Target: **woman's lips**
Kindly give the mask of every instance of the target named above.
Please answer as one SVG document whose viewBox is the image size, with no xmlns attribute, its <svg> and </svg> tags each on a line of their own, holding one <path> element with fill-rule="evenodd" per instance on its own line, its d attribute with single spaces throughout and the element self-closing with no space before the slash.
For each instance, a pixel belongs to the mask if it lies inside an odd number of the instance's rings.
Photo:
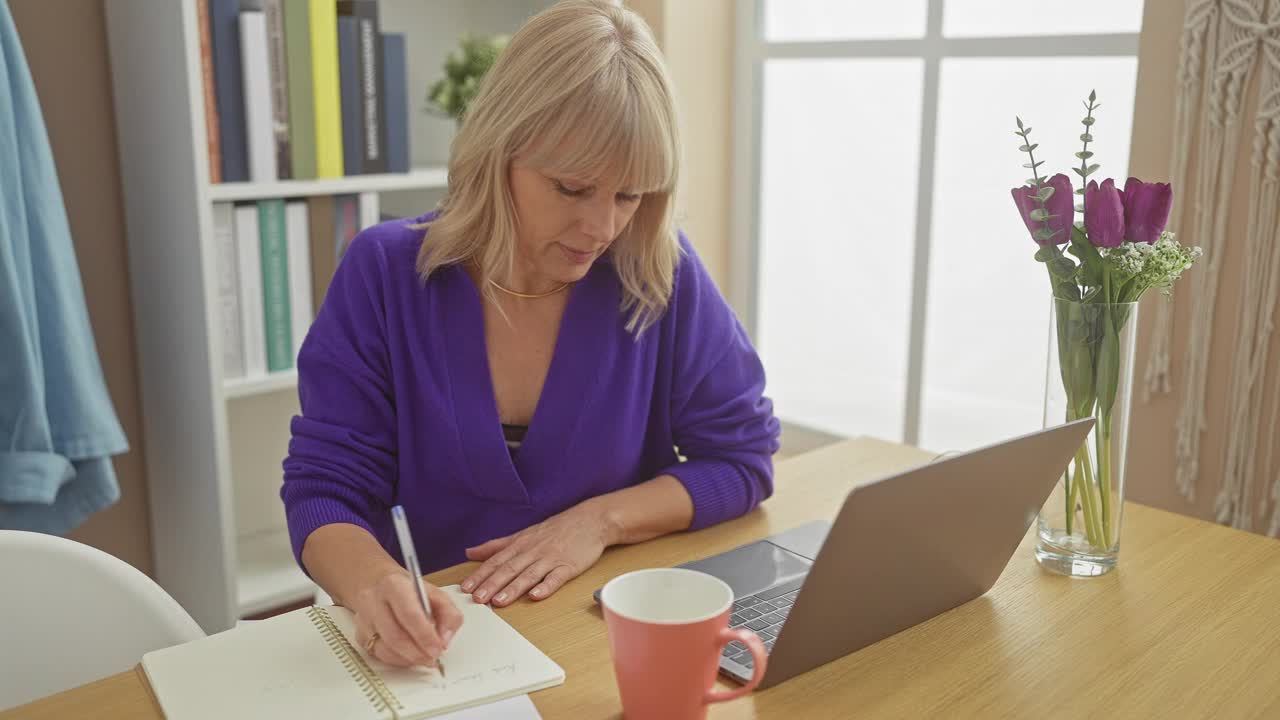
<svg viewBox="0 0 1280 720">
<path fill-rule="evenodd" d="M 593 251 L 579 251 L 562 244 L 558 244 L 562 251 L 570 261 L 576 264 L 583 264 L 588 263 L 595 259 L 596 253 Z"/>
</svg>

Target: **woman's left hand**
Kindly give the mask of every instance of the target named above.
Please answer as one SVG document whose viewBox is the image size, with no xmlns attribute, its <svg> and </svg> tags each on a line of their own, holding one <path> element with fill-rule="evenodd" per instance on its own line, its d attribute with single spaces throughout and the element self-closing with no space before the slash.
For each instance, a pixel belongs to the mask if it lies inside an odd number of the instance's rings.
<svg viewBox="0 0 1280 720">
<path fill-rule="evenodd" d="M 492 601 L 495 606 L 508 606 L 527 593 L 534 600 L 544 600 L 564 584 L 596 563 L 608 545 L 608 529 L 602 511 L 583 503 L 515 534 L 495 539 L 477 547 L 466 549 L 468 559 L 484 563 L 461 583 L 461 589 L 472 594 L 475 601 L 481 603 Z"/>
</svg>

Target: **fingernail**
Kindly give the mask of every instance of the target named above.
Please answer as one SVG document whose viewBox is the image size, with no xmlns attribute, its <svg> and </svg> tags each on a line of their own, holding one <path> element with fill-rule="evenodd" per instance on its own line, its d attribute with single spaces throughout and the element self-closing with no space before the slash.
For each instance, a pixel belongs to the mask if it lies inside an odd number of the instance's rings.
<svg viewBox="0 0 1280 720">
<path fill-rule="evenodd" d="M 540 598 L 543 594 L 543 590 L 540 588 L 536 588 L 530 592 L 530 595 L 535 598 Z"/>
<path fill-rule="evenodd" d="M 473 581 L 468 580 L 461 585 L 461 589 L 465 592 L 469 592 L 473 589 L 474 585 Z"/>
<path fill-rule="evenodd" d="M 507 593 L 500 593 L 494 598 L 496 602 L 502 603 L 506 601 L 507 597 Z"/>
<path fill-rule="evenodd" d="M 446 648 L 446 650 L 451 641 L 455 634 L 454 630 L 448 630 L 442 635 L 442 640 Z"/>
<path fill-rule="evenodd" d="M 474 596 L 476 601 L 481 603 L 485 602 L 487 597 L 487 593 L 483 591 L 479 591 Z"/>
</svg>

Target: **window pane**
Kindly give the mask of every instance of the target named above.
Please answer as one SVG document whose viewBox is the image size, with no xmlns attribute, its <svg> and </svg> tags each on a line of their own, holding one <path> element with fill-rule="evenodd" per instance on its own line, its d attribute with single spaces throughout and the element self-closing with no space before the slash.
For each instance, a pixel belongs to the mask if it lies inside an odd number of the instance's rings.
<svg viewBox="0 0 1280 720">
<path fill-rule="evenodd" d="M 773 60 L 765 63 L 761 163 L 759 343 L 769 377 L 769 391 L 782 418 L 838 434 L 870 434 L 890 440 L 902 440 L 916 202 L 922 62 L 914 59 L 868 60 Z"/>
<path fill-rule="evenodd" d="M 1143 0 L 1079 0 L 1069 3 L 1013 3 L 1006 0 L 943 0 L 943 35 L 949 37 L 993 37 L 1125 33 L 1140 32 L 1143 9 Z"/>
<path fill-rule="evenodd" d="M 917 38 L 924 36 L 926 25 L 926 0 L 896 0 L 892 2 L 876 2 L 841 0 L 764 0 L 764 38 L 772 42 L 902 38 Z"/>
<path fill-rule="evenodd" d="M 1031 128 L 1042 176 L 1065 172 L 1079 188 L 1079 177 L 1069 169 L 1080 164 L 1072 154 L 1081 149 L 1083 99 L 1096 87 L 1100 104 L 1090 149 L 1100 167 L 1092 179 L 1115 178 L 1121 187 L 1127 174 L 1137 59 L 1131 58 L 999 59 L 944 59 L 941 68 L 924 367 L 921 446 L 935 450 L 966 449 L 1031 431 L 1041 426 L 1047 347 L 1049 289 L 1047 272 L 1033 257 L 1036 250 L 1008 192 L 1028 177 L 1025 154 L 1018 151 L 1015 115 Z"/>
</svg>

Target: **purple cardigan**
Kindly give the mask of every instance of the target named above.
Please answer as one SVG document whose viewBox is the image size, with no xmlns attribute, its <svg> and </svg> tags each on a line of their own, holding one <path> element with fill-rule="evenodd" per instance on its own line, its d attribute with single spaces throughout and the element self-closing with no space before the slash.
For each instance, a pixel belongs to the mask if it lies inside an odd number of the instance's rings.
<svg viewBox="0 0 1280 720">
<path fill-rule="evenodd" d="M 294 417 L 281 494 L 296 558 L 312 530 L 329 523 L 350 523 L 366 528 L 394 558 L 401 559 L 388 508 L 404 505 L 425 573 L 463 562 L 465 549 L 528 527 L 587 499 L 670 473 L 691 493 L 696 529 L 747 513 L 772 493 L 772 455 L 778 448 L 779 425 L 763 392 L 765 373 L 749 339 L 685 238 L 668 311 L 638 339 L 624 329 L 619 280 L 605 256 L 571 290 L 548 374 L 523 444 L 514 457 L 509 453 L 496 409 L 484 340 L 481 297 L 467 273 L 456 265 L 439 270 L 424 286 L 414 268 L 423 233 L 406 227 L 429 216 L 380 224 L 360 232 L 346 252 L 298 356 L 300 416 Z"/>
</svg>

